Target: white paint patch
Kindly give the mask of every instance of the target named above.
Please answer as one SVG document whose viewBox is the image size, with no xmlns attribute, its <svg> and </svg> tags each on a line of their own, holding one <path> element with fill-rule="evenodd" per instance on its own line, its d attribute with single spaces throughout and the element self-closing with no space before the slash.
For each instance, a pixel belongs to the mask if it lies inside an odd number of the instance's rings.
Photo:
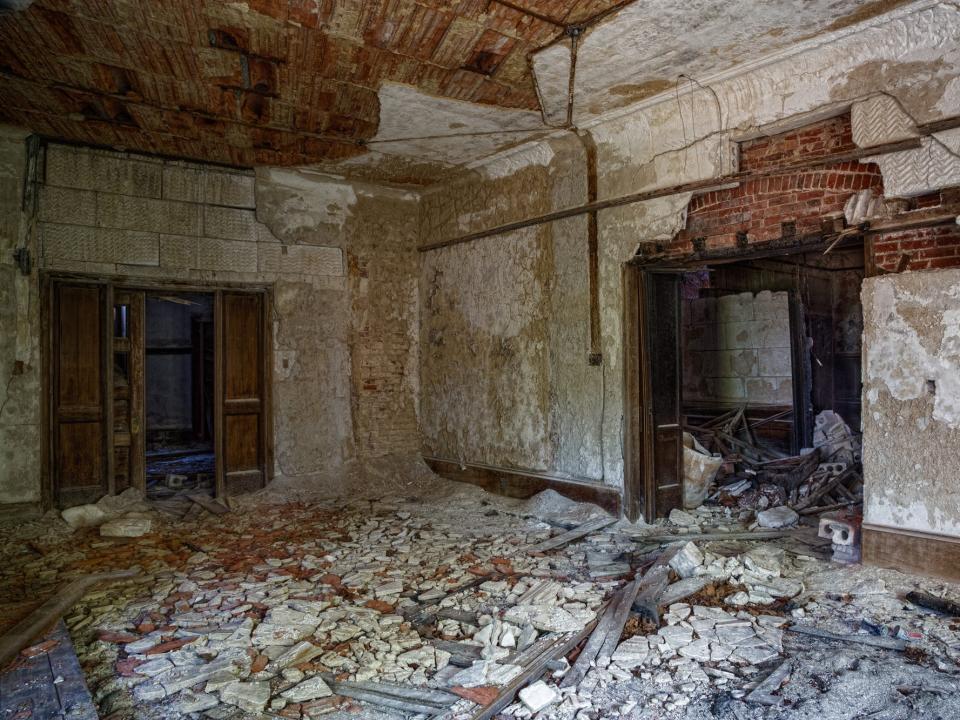
<svg viewBox="0 0 960 720">
<path fill-rule="evenodd" d="M 411 86 L 389 82 L 382 85 L 378 94 L 381 106 L 379 129 L 370 146 L 375 152 L 415 158 L 421 161 L 451 165 L 460 165 L 486 157 L 506 147 L 547 132 L 539 113 L 532 111 L 509 109 L 437 97 L 423 93 Z"/>
<path fill-rule="evenodd" d="M 758 60 L 827 30 L 834 22 L 843 20 L 872 0 L 781 0 L 775 3 L 758 3 L 753 0 L 689 0 L 681 4 L 670 0 L 648 0 L 628 5 L 611 18 L 589 30 L 578 47 L 574 121 L 578 122 L 664 91 L 684 74 L 701 80 Z M 568 93 L 569 43 L 562 43 L 533 54 L 533 65 L 545 114 L 552 125 L 565 119 Z M 851 31 L 845 27 L 839 34 Z"/>
<path fill-rule="evenodd" d="M 476 167 L 486 179 L 500 179 L 508 177 L 525 168 L 536 166 L 548 167 L 555 156 L 553 149 L 546 140 L 525 145 L 520 148 L 497 154 L 478 165 L 470 165 Z"/>
<path fill-rule="evenodd" d="M 933 392 L 932 418 L 954 429 L 960 429 L 960 309 L 937 308 L 936 298 L 932 294 L 917 296 L 900 288 L 893 278 L 878 278 L 874 290 L 874 305 L 871 311 L 871 322 L 884 330 L 875 334 L 875 341 L 867 348 L 865 373 L 869 382 L 882 384 L 894 398 L 901 401 L 915 400 Z M 934 349 L 921 338 L 920 331 L 909 319 L 921 312 L 931 317 L 924 329 L 927 335 L 936 334 L 931 328 L 938 328 L 941 335 L 939 347 Z M 959 283 L 949 288 L 953 292 L 960 291 Z"/>
<path fill-rule="evenodd" d="M 276 169 L 262 169 L 265 182 L 282 186 L 290 191 L 274 214 L 281 226 L 273 232 L 278 235 L 306 230 L 317 230 L 321 225 L 334 226 L 339 232 L 352 214 L 352 207 L 357 203 L 357 196 L 354 188 L 351 184 L 328 179 L 321 175 L 309 176 L 303 171 Z"/>
</svg>

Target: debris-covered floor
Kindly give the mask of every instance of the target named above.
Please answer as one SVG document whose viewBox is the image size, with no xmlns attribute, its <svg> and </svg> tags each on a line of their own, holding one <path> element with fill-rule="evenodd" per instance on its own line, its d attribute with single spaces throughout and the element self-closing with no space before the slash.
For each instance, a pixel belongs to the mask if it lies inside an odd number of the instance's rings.
<svg viewBox="0 0 960 720">
<path fill-rule="evenodd" d="M 228 514 L 213 514 L 197 506 L 180 519 L 135 503 L 112 511 L 133 511 L 119 530 L 139 537 L 103 537 L 94 526 L 72 531 L 53 514 L 35 523 L 5 529 L 1 598 L 7 627 L 67 580 L 108 569 L 141 568 L 139 577 L 96 587 L 64 616 L 92 695 L 104 718 L 411 716 L 551 718 L 812 718 L 881 720 L 960 717 L 960 621 L 907 603 L 903 594 L 914 589 L 956 598 L 959 588 L 901 573 L 830 563 L 830 542 L 817 538 L 815 526 L 776 532 L 757 530 L 758 541 L 742 539 L 754 521 L 724 508 L 703 507 L 652 527 L 615 523 L 591 506 L 575 505 L 548 491 L 525 502 L 496 497 L 468 486 L 442 483 L 422 486 L 417 496 L 295 502 L 270 492 L 238 502 Z M 631 581 L 642 613 L 617 614 L 618 604 Z M 31 718 L 31 704 L 21 696 L 3 718 Z M 566 544 L 550 540 L 586 523 L 594 530 Z M 789 627 L 829 631 L 846 637 L 838 641 L 794 632 Z M 649 598 L 663 605 L 658 621 L 651 616 Z M 703 534 L 733 538 L 696 540 Z"/>
</svg>

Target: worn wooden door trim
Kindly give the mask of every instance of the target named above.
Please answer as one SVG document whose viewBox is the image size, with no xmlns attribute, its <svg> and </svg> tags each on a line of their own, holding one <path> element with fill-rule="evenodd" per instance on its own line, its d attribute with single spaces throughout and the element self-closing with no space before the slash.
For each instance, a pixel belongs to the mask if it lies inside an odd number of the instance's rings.
<svg viewBox="0 0 960 720">
<path fill-rule="evenodd" d="M 654 325 L 663 321 L 655 312 L 654 301 L 655 286 L 652 278 L 657 272 L 645 268 L 637 273 L 637 338 L 640 394 L 639 411 L 640 436 L 639 443 L 639 470 L 643 495 L 643 513 L 647 522 L 652 522 L 668 509 L 661 506 L 663 491 L 677 486 L 681 508 L 683 493 L 681 378 L 680 372 L 679 293 L 675 301 L 674 326 L 672 336 L 676 346 L 673 353 L 674 369 L 673 406 L 675 410 L 675 422 L 666 424 L 658 422 L 654 386 L 654 363 L 662 364 L 666 358 L 659 356 L 655 357 L 653 333 Z M 658 442 L 665 429 L 676 432 L 674 465 L 675 485 L 661 485 L 658 473 Z M 665 271 L 659 274 L 676 275 L 676 271 Z M 663 457 L 663 463 L 669 463 L 671 458 Z"/>
<path fill-rule="evenodd" d="M 224 452 L 224 383 L 223 300 L 223 291 L 219 288 L 214 294 L 214 428 L 215 482 L 215 497 L 222 498 L 226 496 Z"/>
<path fill-rule="evenodd" d="M 623 344 L 625 397 L 624 404 L 624 515 L 632 522 L 638 521 L 645 513 L 642 462 L 642 421 L 641 414 L 642 402 L 639 324 L 639 270 L 635 265 L 623 265 L 622 281 L 624 304 L 623 318 L 624 338 Z"/>
</svg>

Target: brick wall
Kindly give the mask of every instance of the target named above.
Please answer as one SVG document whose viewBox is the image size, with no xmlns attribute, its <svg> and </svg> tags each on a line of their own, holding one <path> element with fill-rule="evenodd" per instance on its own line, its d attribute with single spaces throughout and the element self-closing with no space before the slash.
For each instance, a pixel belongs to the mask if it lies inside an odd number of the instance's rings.
<svg viewBox="0 0 960 720">
<path fill-rule="evenodd" d="M 749 243 L 767 241 L 781 237 L 784 222 L 793 222 L 797 235 L 817 232 L 825 215 L 842 212 L 844 205 L 851 194 L 868 188 L 882 195 L 882 178 L 878 167 L 870 163 L 841 163 L 743 182 L 736 188 L 712 192 L 693 198 L 689 206 L 687 228 L 668 250 L 679 255 L 691 252 L 690 239 L 705 238 L 707 249 L 735 246 L 737 232 L 746 232 Z M 849 115 L 843 115 L 789 132 L 743 143 L 741 147 L 740 166 L 742 170 L 765 170 L 854 149 Z"/>
<path fill-rule="evenodd" d="M 960 227 L 953 225 L 924 228 L 882 234 L 874 237 L 873 242 L 874 259 L 878 270 L 892 272 L 960 267 Z M 960 195 L 960 188 L 952 188 L 915 198 L 910 201 L 911 209 L 933 211 L 939 207 L 949 204 L 955 207 Z"/>
</svg>

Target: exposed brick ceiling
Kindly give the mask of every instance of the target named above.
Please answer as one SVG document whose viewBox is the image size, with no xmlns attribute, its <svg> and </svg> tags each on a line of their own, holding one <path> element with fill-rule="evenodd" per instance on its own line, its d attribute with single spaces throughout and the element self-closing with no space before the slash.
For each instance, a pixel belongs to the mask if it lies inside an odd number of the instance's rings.
<svg viewBox="0 0 960 720">
<path fill-rule="evenodd" d="M 50 137 L 244 166 L 309 164 L 337 161 L 367 152 L 360 141 L 374 137 L 380 122 L 379 88 L 386 82 L 406 83 L 426 94 L 504 108 L 535 111 L 540 107 L 528 60 L 530 53 L 561 35 L 562 25 L 582 21 L 618 4 L 620 0 L 274 0 L 37 0 L 27 10 L 0 15 L 0 121 L 22 126 Z"/>
</svg>

